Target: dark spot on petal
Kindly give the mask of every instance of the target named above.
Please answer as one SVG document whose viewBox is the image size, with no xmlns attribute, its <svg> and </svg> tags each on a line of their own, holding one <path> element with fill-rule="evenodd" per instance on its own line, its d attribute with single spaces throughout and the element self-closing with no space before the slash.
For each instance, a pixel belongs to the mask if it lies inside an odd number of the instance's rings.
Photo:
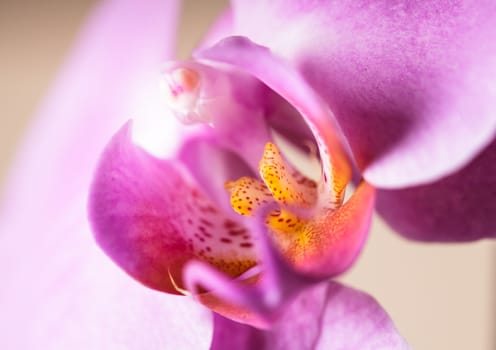
<svg viewBox="0 0 496 350">
<path fill-rule="evenodd" d="M 209 221 L 203 218 L 201 218 L 200 221 L 201 222 L 207 226 L 212 227 L 213 227 L 213 224 Z"/>
</svg>

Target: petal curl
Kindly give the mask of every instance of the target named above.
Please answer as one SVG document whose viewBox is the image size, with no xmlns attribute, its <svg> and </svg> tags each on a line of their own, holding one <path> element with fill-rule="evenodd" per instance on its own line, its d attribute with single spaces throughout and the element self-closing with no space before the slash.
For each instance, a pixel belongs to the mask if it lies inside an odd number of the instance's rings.
<svg viewBox="0 0 496 350">
<path fill-rule="evenodd" d="M 215 315 L 214 335 L 211 350 L 237 349 L 243 350 L 254 349 L 292 349 L 296 350 L 319 349 L 409 349 L 409 347 L 397 331 L 389 317 L 376 301 L 365 293 L 357 291 L 334 282 L 321 284 L 303 293 L 289 305 L 279 320 L 270 330 L 262 331 L 243 324 L 236 323 L 221 316 Z"/>
<path fill-rule="evenodd" d="M 468 165 L 460 171 L 432 184 L 399 190 L 379 190 L 377 202 L 379 212 L 393 228 L 396 231 L 408 238 L 416 240 L 438 242 L 463 241 L 470 241 L 485 238 L 496 238 L 496 138 L 489 147 L 488 147 Z"/>
<path fill-rule="evenodd" d="M 247 73 L 258 79 L 283 98 L 299 112 L 312 132 L 317 143 L 322 166 L 324 189 L 329 192 L 327 197 L 332 199 L 338 203 L 342 203 L 345 187 L 351 177 L 351 164 L 347 148 L 340 129 L 335 120 L 333 114 L 312 88 L 293 67 L 283 60 L 273 54 L 265 47 L 256 44 L 245 37 L 236 36 L 226 38 L 213 47 L 195 52 L 194 56 L 198 59 L 219 63 L 227 64 Z"/>
<path fill-rule="evenodd" d="M 202 40 L 201 44 L 196 49 L 205 48 L 211 46 L 223 38 L 228 36 L 233 35 L 234 25 L 233 18 L 233 14 L 230 8 L 227 8 L 217 17 L 215 21 L 211 26 L 206 34 Z"/>
<path fill-rule="evenodd" d="M 310 286 L 327 279 L 327 277 L 322 278 L 309 276 L 300 273 L 287 263 L 286 259 L 282 257 L 269 236 L 265 220 L 266 215 L 275 207 L 269 204 L 256 213 L 254 218 L 251 222 L 251 230 L 257 243 L 257 250 L 260 257 L 260 268 L 253 269 L 241 279 L 234 281 L 207 264 L 194 261 L 189 263 L 186 267 L 184 273 L 185 282 L 189 290 L 193 292 L 200 302 L 222 315 L 238 322 L 249 324 L 255 327 L 264 329 L 270 326 L 289 302 L 299 293 Z M 210 293 L 197 294 L 196 292 L 199 286 L 206 288 Z"/>
<path fill-rule="evenodd" d="M 359 253 L 368 235 L 375 202 L 375 188 L 363 181 L 358 186 L 355 192 L 347 202 L 337 210 L 325 212 L 317 217 L 308 224 L 308 228 L 303 230 L 289 245 L 285 254 L 295 264 L 296 268 L 312 275 L 323 276 L 334 276 L 340 274 L 352 265 Z"/>
<path fill-rule="evenodd" d="M 448 1 L 361 0 L 327 1 L 234 1 L 233 6 L 235 32 L 271 49 L 275 54 L 282 55 L 295 64 L 314 88 L 321 94 L 332 109 L 342 127 L 365 178 L 374 185 L 385 188 L 396 188 L 422 184 L 433 181 L 458 170 L 472 159 L 492 141 L 496 128 L 496 84 L 494 78 L 496 74 L 496 3 L 492 1 Z"/>
<path fill-rule="evenodd" d="M 185 263 L 194 258 L 210 263 L 231 276 L 237 276 L 256 264 L 252 239 L 246 227 L 235 220 L 234 213 L 230 216 L 221 211 L 194 179 L 185 166 L 177 160 L 161 160 L 150 155 L 132 142 L 131 125 L 127 123 L 112 139 L 101 158 L 91 189 L 89 201 L 89 214 L 94 234 L 99 244 L 108 255 L 129 274 L 149 287 L 172 293 L 178 293 L 176 286 L 183 288 L 182 279 L 182 269 Z"/>
<path fill-rule="evenodd" d="M 6 187 L 2 220 L 17 220 L 24 223 L 24 214 L 30 211 L 32 220 L 52 220 L 60 215 L 69 203 L 88 189 L 99 154 L 112 134 L 127 120 L 134 116 L 135 112 L 147 109 L 151 102 L 147 95 L 150 83 L 150 71 L 158 70 L 162 61 L 172 56 L 174 51 L 175 33 L 179 9 L 178 2 L 171 0 L 153 0 L 144 2 L 137 0 L 112 0 L 98 5 L 80 34 L 78 41 L 60 72 L 26 136 L 10 174 Z"/>
</svg>

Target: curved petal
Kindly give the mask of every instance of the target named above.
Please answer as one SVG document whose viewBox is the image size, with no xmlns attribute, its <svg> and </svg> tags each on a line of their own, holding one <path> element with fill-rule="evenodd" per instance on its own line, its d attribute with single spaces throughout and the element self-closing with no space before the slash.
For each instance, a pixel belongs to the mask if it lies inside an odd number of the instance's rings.
<svg viewBox="0 0 496 350">
<path fill-rule="evenodd" d="M 111 135 L 127 120 L 150 105 L 151 101 L 141 96 L 149 90 L 151 72 L 159 67 L 159 63 L 173 54 L 176 24 L 179 9 L 176 0 L 153 0 L 144 2 L 136 0 L 115 1 L 104 2 L 96 8 L 82 32 L 75 47 L 51 89 L 26 137 L 7 182 L 2 220 L 16 220 L 24 222 L 19 216 L 29 212 L 32 220 L 52 220 L 60 215 L 69 203 L 89 188 L 91 177 L 99 155 Z"/>
<path fill-rule="evenodd" d="M 306 82 L 299 73 L 284 61 L 275 56 L 265 47 L 256 44 L 244 37 L 236 36 L 226 38 L 213 47 L 195 52 L 195 57 L 198 59 L 231 65 L 257 78 L 278 94 L 300 113 L 315 137 L 322 165 L 324 187 L 329 193 L 329 198 L 336 198 L 338 203 L 342 202 L 345 187 L 351 178 L 351 162 L 340 130 L 334 119 L 333 114 L 310 86 Z"/>
<path fill-rule="evenodd" d="M 216 136 L 210 137 L 202 133 L 189 137 L 185 140 L 176 158 L 187 168 L 198 184 L 215 204 L 226 213 L 234 213 L 229 201 L 229 193 L 226 188 L 226 180 L 238 179 L 254 172 L 248 163 L 244 162 L 239 155 L 224 148 L 224 144 L 220 145 Z M 215 169 L 215 175 L 213 175 L 212 169 Z M 239 216 L 233 216 L 239 219 Z M 218 151 L 222 148 L 222 152 Z"/>
<path fill-rule="evenodd" d="M 337 194 L 341 193 L 351 174 L 350 164 L 347 156 L 347 152 L 342 140 L 339 128 L 333 123 L 332 112 L 328 110 L 310 86 L 308 86 L 301 76 L 283 61 L 272 55 L 270 51 L 242 37 L 231 37 L 223 40 L 211 48 L 196 52 L 195 56 L 200 59 L 229 64 L 256 77 L 285 99 L 300 112 L 316 137 L 324 170 L 323 180 L 330 182 L 326 187 L 330 187 Z M 374 201 L 374 189 L 366 183 L 357 192 L 349 203 L 329 215 L 323 215 L 301 238 L 296 239 L 290 244 L 288 256 L 295 261 L 297 266 L 308 272 L 315 272 L 329 275 L 341 272 L 349 266 L 356 256 L 367 234 Z M 336 254 L 327 254 L 331 250 L 335 250 Z"/>
<path fill-rule="evenodd" d="M 303 293 L 294 301 L 289 306 L 279 320 L 270 330 L 264 331 L 231 321 L 215 314 L 214 333 L 211 350 L 235 349 L 289 349 L 301 350 L 308 349 L 409 349 L 408 345 L 398 333 L 389 317 L 373 298 L 362 292 L 357 291 L 334 282 L 329 282 L 317 286 Z"/>
<path fill-rule="evenodd" d="M 182 270 L 185 263 L 194 258 L 210 263 L 232 276 L 239 275 L 256 264 L 256 260 L 251 236 L 246 228 L 232 217 L 222 212 L 192 177 L 184 165 L 177 160 L 161 160 L 150 155 L 132 142 L 131 124 L 126 124 L 113 138 L 103 153 L 92 184 L 89 201 L 89 215 L 95 237 L 102 248 L 116 263 L 132 276 L 149 287 L 172 293 L 178 293 L 183 286 L 182 279 Z"/>
<path fill-rule="evenodd" d="M 205 48 L 211 46 L 223 38 L 228 36 L 233 35 L 234 26 L 234 22 L 232 10 L 230 8 L 226 8 L 218 17 L 210 28 L 204 37 L 201 43 L 197 48 L 198 49 Z"/>
<path fill-rule="evenodd" d="M 396 231 L 408 238 L 417 240 L 442 242 L 451 241 L 470 241 L 483 238 L 496 238 L 496 175 L 496 138 L 487 148 L 468 165 L 460 171 L 437 182 L 428 185 L 399 190 L 379 190 L 377 203 L 379 212 Z"/>
<path fill-rule="evenodd" d="M 260 259 L 260 269 L 253 269 L 241 279 L 233 280 L 227 277 L 209 265 L 195 261 L 189 263 L 184 270 L 184 277 L 188 290 L 192 291 L 199 301 L 216 312 L 232 320 L 263 329 L 271 326 L 288 304 L 297 295 L 309 287 L 318 283 L 327 278 L 316 278 L 298 273 L 280 254 L 269 235 L 265 220 L 267 214 L 272 208 L 271 204 L 256 215 L 251 227 L 254 235 L 257 240 L 257 246 Z M 211 292 L 197 294 L 196 292 L 200 286 Z"/>
<path fill-rule="evenodd" d="M 85 221 L 77 214 L 85 210 L 82 205 L 70 214 L 67 210 L 57 226 L 44 230 L 32 223 L 30 230 L 19 229 L 19 226 L 1 226 L 0 231 L 2 253 L 0 257 L 2 284 L 0 291 L 0 326 L 1 330 L 0 349 L 33 349 L 38 348 L 58 350 L 73 349 L 77 350 L 90 349 L 128 350 L 149 349 L 208 349 L 213 329 L 212 315 L 202 307 L 187 298 L 156 292 L 142 286 L 121 272 L 95 245 Z M 29 237 L 28 242 L 24 242 L 25 237 Z M 17 234 L 7 236 L 13 231 Z"/>
<path fill-rule="evenodd" d="M 375 202 L 375 188 L 367 183 L 362 181 L 350 199 L 335 211 L 329 211 L 311 221 L 309 231 L 291 243 L 286 254 L 294 263 L 297 268 L 312 275 L 323 276 L 335 276 L 345 271 L 351 266 L 359 254 L 368 235 Z"/>
<path fill-rule="evenodd" d="M 339 1 L 234 1 L 233 6 L 235 32 L 271 49 L 275 53 L 284 56 L 295 64 L 315 89 L 322 95 L 334 112 L 348 140 L 367 181 L 379 187 L 394 188 L 423 184 L 440 178 L 459 169 L 468 162 L 493 139 L 496 128 L 496 85 L 493 78 L 496 74 L 496 4 L 492 1 L 388 1 L 351 0 Z"/>
<path fill-rule="evenodd" d="M 140 91 L 143 67 L 159 58 L 171 54 L 178 8 L 175 1 L 131 1 L 107 1 L 98 7 L 81 34 L 79 41 L 51 91 L 26 139 L 10 178 L 0 229 L 0 261 L 2 280 L 0 291 L 0 327 L 2 331 L 0 347 L 7 349 L 47 348 L 52 349 L 120 349 L 166 348 L 207 349 L 212 330 L 211 320 L 204 310 L 188 300 L 154 292 L 140 286 L 116 269 L 96 247 L 91 237 L 85 216 L 86 193 L 97 158 L 112 132 L 128 118 L 132 108 L 136 108 L 134 95 Z"/>
</svg>

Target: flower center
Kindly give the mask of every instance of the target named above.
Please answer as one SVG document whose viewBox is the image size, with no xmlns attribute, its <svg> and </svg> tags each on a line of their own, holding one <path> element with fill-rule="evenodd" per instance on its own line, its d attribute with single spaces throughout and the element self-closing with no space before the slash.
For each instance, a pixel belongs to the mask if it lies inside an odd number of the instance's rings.
<svg viewBox="0 0 496 350">
<path fill-rule="evenodd" d="M 316 182 L 307 178 L 285 161 L 281 153 L 275 144 L 270 142 L 265 145 L 264 153 L 259 164 L 259 171 L 261 179 L 257 179 L 249 177 L 243 177 L 235 181 L 228 181 L 225 186 L 230 195 L 230 203 L 235 212 L 243 216 L 253 216 L 265 205 L 273 203 L 278 204 L 278 209 L 273 210 L 267 215 L 266 224 L 276 240 L 283 249 L 291 244 L 291 240 L 304 238 L 311 230 L 311 220 L 307 217 L 309 212 L 317 206 L 318 194 L 318 187 Z"/>
<path fill-rule="evenodd" d="M 345 188 L 352 174 L 348 159 L 334 126 L 327 121 L 326 109 L 308 108 L 297 110 L 304 119 L 315 138 L 314 152 L 310 152 L 310 157 L 320 164 L 321 179 L 317 182 L 306 177 L 287 161 L 272 140 L 276 137 L 271 132 L 268 122 L 272 114 L 277 115 L 286 101 L 259 80 L 240 72 L 190 61 L 170 63 L 164 77 L 167 101 L 174 115 L 185 124 L 207 124 L 212 127 L 205 132 L 210 134 L 218 146 L 235 153 L 253 170 L 258 169 L 259 177 L 244 176 L 234 181 L 227 181 L 224 186 L 228 193 L 231 207 L 238 214 L 245 217 L 253 217 L 269 204 L 273 208 L 264 219 L 269 233 L 285 258 L 297 266 L 306 268 L 324 261 L 329 253 L 326 248 L 338 241 L 342 232 L 337 227 L 342 220 L 336 217 L 343 205 Z M 328 235 L 335 230 L 336 235 Z"/>
</svg>

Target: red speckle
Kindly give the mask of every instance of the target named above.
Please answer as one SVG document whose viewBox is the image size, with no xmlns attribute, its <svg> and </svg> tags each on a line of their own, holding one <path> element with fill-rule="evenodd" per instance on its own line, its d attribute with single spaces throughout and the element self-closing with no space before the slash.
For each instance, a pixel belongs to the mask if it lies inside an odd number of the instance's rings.
<svg viewBox="0 0 496 350">
<path fill-rule="evenodd" d="M 231 236 L 238 236 L 243 234 L 247 232 L 246 231 L 245 229 L 239 229 L 237 230 L 231 230 L 227 233 Z"/>
<path fill-rule="evenodd" d="M 233 221 L 230 220 L 226 220 L 224 223 L 224 227 L 228 229 L 237 227 L 237 223 Z"/>
<path fill-rule="evenodd" d="M 212 206 L 206 206 L 204 207 L 200 207 L 200 210 L 204 212 L 211 213 L 217 213 L 217 209 Z"/>
<path fill-rule="evenodd" d="M 239 246 L 243 248 L 249 248 L 253 247 L 253 244 L 248 242 L 243 242 L 245 243 L 240 243 Z"/>
<path fill-rule="evenodd" d="M 232 243 L 232 240 L 228 238 L 221 238 L 220 241 L 224 243 Z"/>
<path fill-rule="evenodd" d="M 213 227 L 213 224 L 209 221 L 203 218 L 202 219 L 201 217 L 200 222 L 209 227 Z"/>
<path fill-rule="evenodd" d="M 213 235 L 207 232 L 203 232 L 203 236 L 205 236 L 207 238 L 211 238 L 212 236 Z"/>
</svg>

